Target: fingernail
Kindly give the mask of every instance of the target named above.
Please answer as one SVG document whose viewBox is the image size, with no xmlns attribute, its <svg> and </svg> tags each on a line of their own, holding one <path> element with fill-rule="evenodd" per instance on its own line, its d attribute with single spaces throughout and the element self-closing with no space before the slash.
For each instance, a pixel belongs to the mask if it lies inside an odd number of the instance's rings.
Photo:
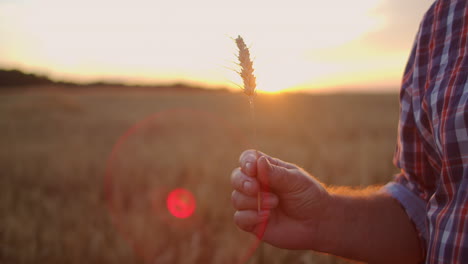
<svg viewBox="0 0 468 264">
<path fill-rule="evenodd" d="M 253 163 L 251 162 L 246 162 L 245 167 L 246 169 L 246 173 L 250 176 L 254 173 L 253 170 Z"/>
<path fill-rule="evenodd" d="M 253 186 L 252 182 L 248 181 L 245 181 L 243 184 L 243 186 L 244 190 L 245 190 L 250 193 L 253 192 Z"/>
</svg>

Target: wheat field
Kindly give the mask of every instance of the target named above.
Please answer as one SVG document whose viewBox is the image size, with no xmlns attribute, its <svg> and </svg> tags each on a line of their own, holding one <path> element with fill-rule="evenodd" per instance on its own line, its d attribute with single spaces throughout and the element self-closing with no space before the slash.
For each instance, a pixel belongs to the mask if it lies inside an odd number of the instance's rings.
<svg viewBox="0 0 468 264">
<path fill-rule="evenodd" d="M 240 151 L 252 147 L 252 132 L 248 101 L 242 93 L 121 91 L 98 89 L 31 89 L 27 91 L 1 92 L 0 98 L 0 263 L 100 263 L 240 263 L 255 242 L 252 237 L 236 229 L 232 220 L 230 173 L 235 168 Z M 259 94 L 256 100 L 257 147 L 264 152 L 299 165 L 328 185 L 363 186 L 386 183 L 397 172 L 392 163 L 398 117 L 398 94 L 274 95 Z M 349 263 L 345 260 L 309 251 L 289 251 L 263 245 L 261 255 L 256 250 L 246 263 Z M 196 214 L 185 220 L 175 219 L 165 211 L 165 198 L 168 191 L 180 187 L 192 190 L 197 202 Z"/>
</svg>

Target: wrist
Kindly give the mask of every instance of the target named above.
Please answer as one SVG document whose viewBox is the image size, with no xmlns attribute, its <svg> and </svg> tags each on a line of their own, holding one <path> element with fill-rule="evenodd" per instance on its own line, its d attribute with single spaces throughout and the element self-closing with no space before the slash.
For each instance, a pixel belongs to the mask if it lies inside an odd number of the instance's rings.
<svg viewBox="0 0 468 264">
<path fill-rule="evenodd" d="M 312 230 L 312 237 L 310 245 L 310 249 L 316 251 L 327 253 L 331 253 L 334 247 L 333 245 L 333 241 L 331 232 L 333 228 L 334 217 L 336 217 L 336 211 L 338 203 L 338 197 L 334 194 L 326 192 L 322 200 L 320 208 L 317 210 L 317 214 L 311 222 L 310 226 L 310 230 Z"/>
<path fill-rule="evenodd" d="M 354 200 L 355 197 L 334 193 L 329 193 L 326 200 L 326 206 L 318 218 L 312 250 L 316 251 L 341 256 L 348 257 L 353 254 L 351 253 L 353 247 L 346 246 L 348 238 L 348 233 L 350 228 L 358 228 L 349 223 L 355 223 L 354 219 L 358 217 L 358 213 L 352 211 Z"/>
</svg>

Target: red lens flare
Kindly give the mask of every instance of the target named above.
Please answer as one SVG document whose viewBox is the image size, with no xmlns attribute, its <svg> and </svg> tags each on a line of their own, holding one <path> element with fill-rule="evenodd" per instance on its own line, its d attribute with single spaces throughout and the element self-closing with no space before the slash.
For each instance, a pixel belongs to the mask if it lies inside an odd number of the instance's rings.
<svg viewBox="0 0 468 264">
<path fill-rule="evenodd" d="M 262 223 L 255 236 L 238 230 L 232 220 L 233 210 L 230 205 L 230 193 L 232 188 L 228 176 L 237 163 L 238 155 L 251 145 L 240 130 L 218 115 L 203 110 L 187 108 L 163 110 L 135 123 L 124 132 L 115 144 L 107 161 L 104 182 L 104 191 L 106 203 L 112 223 L 118 232 L 129 244 L 138 258 L 145 264 L 166 263 L 175 263 L 182 252 L 200 256 L 198 263 L 213 263 L 244 264 L 255 260 L 255 252 L 260 243 L 267 225 L 267 219 Z M 229 240 L 231 249 L 225 250 L 227 246 L 213 241 Z M 201 196 L 194 193 L 194 189 L 203 191 Z"/>
<path fill-rule="evenodd" d="M 167 198 L 167 203 L 166 201 L 167 208 L 172 215 L 178 218 L 184 219 L 190 217 L 194 213 L 196 206 L 196 202 L 194 197 L 191 192 L 187 190 L 182 188 L 178 188 L 170 192 Z"/>
</svg>

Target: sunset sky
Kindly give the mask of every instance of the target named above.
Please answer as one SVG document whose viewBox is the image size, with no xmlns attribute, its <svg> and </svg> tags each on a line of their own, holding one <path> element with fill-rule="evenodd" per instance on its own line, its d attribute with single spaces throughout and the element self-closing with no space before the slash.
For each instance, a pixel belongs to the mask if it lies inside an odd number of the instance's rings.
<svg viewBox="0 0 468 264">
<path fill-rule="evenodd" d="M 103 0 L 0 0 L 0 68 L 13 68 L 49 75 L 56 80 L 86 81 L 109 80 L 143 84 L 155 83 L 189 82 L 214 86 L 225 86 L 236 87 L 230 82 L 241 83 L 234 72 L 236 47 L 232 39 L 241 34 L 251 48 L 259 89 L 265 91 L 291 90 L 328 91 L 342 90 L 349 91 L 365 90 L 370 91 L 398 91 L 401 76 L 421 18 L 433 0 L 340 0 L 335 1 L 301 0 L 280 1 L 272 0 L 197 0 L 135 1 Z"/>
</svg>

